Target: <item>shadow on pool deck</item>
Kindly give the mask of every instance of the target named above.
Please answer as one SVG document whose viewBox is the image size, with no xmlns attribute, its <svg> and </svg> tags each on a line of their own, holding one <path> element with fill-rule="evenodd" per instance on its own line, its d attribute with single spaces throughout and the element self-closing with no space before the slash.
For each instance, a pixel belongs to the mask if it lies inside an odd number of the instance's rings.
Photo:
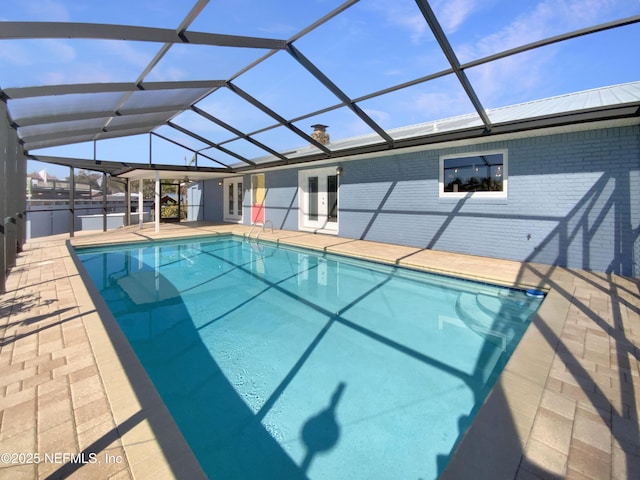
<svg viewBox="0 0 640 480">
<path fill-rule="evenodd" d="M 484 279 L 487 272 L 500 273 L 494 277 L 504 283 L 548 285 L 552 291 L 499 380 L 444 473 L 443 478 L 501 478 L 493 467 L 503 465 L 505 456 L 512 468 L 506 478 L 562 478 L 581 475 L 593 478 L 636 478 L 640 471 L 640 443 L 638 439 L 639 378 L 640 286 L 638 280 L 599 273 L 533 264 L 519 264 L 516 276 L 511 274 L 511 262 L 430 251 L 407 255 L 409 262 L 399 259 L 396 247 L 389 245 L 389 262 L 453 273 L 461 264 L 460 274 Z M 41 320 L 26 327 L 15 321 L 19 333 L 57 319 L 44 312 L 68 307 L 66 277 L 40 281 L 35 270 L 46 270 L 37 263 L 50 255 L 52 242 L 28 246 L 10 277 L 10 291 L 4 296 L 2 306 L 18 305 L 21 292 L 42 292 L 54 282 L 60 288 L 56 302 L 43 309 L 39 308 L 52 297 L 46 292 L 34 308 L 35 316 L 43 315 Z M 75 320 L 43 331 L 44 335 L 30 335 L 18 340 L 10 363 L 3 367 L 3 372 L 12 372 L 22 363 L 21 392 L 8 385 L 3 401 L 2 431 L 5 437 L 19 418 L 14 415 L 39 378 L 26 369 L 27 339 L 39 345 L 40 356 L 28 362 L 40 361 L 53 344 L 43 343 L 54 329 L 65 333 L 65 350 L 75 349 L 81 344 L 66 346 L 68 327 Z M 133 365 L 130 348 L 99 307 L 103 322 L 94 314 L 85 326 L 104 323 L 122 365 L 142 405 L 142 411 L 148 414 L 156 402 L 143 377 Z M 182 478 L 200 478 L 194 470 L 185 471 L 181 454 L 176 455 L 175 433 L 153 414 L 147 417 L 175 477 Z M 40 385 L 49 389 L 62 380 L 66 372 L 81 372 L 80 356 L 67 359 L 69 364 L 55 367 L 51 380 Z M 28 448 L 36 452 L 47 444 L 49 433 L 41 423 L 49 418 L 38 402 L 37 443 Z M 115 232 L 98 236 L 91 241 L 108 242 L 127 237 L 140 237 L 129 232 Z M 81 312 L 89 305 L 77 296 L 85 287 L 75 282 L 76 304 Z M 116 417 L 116 424 L 127 428 L 136 412 Z M 303 243 L 302 234 L 282 231 L 283 238 L 296 238 L 296 244 Z M 101 380 L 108 388 L 114 381 L 100 366 Z M 349 243 L 350 248 L 365 252 L 370 242 Z M 0 470 L 0 475 L 27 471 L 23 467 Z M 34 421 L 19 423 L 28 436 Z M 2 351 L 2 358 L 11 357 L 11 342 Z M 37 402 L 46 401 L 43 388 L 38 388 Z M 123 441 L 127 454 L 139 446 Z M 109 396 L 113 411 L 117 411 L 118 398 Z M 200 234 L 215 233 L 215 226 L 199 230 Z M 91 342 L 96 358 L 102 345 Z M 344 249 L 344 239 L 334 239 L 339 250 Z M 326 240 L 324 251 L 336 250 Z M 552 359 L 548 366 L 539 360 L 543 357 Z M 183 235 L 176 230 L 163 235 Z M 33 400 L 23 403 L 32 410 Z M 91 440 L 100 446 L 100 436 Z M 27 316 L 32 309 L 24 303 Z M 232 227 L 224 226 L 221 231 L 231 231 Z M 87 436 L 77 430 L 76 437 Z M 158 456 L 146 456 L 156 462 Z M 114 451 L 111 444 L 105 450 Z M 311 237 L 313 246 L 318 239 Z"/>
</svg>

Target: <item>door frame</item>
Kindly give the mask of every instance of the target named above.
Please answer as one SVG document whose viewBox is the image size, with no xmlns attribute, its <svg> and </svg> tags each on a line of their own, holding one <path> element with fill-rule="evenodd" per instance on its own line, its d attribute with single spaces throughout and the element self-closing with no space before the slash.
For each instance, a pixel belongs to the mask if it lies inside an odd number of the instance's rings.
<svg viewBox="0 0 640 480">
<path fill-rule="evenodd" d="M 229 177 L 223 179 L 223 220 L 226 222 L 239 223 L 243 223 L 243 209 L 244 187 L 243 176 L 238 177 Z M 233 202 L 235 213 L 229 213 L 229 185 L 233 185 Z M 242 186 L 238 189 L 238 185 Z"/>
<path fill-rule="evenodd" d="M 298 223 L 298 230 L 332 234 L 337 235 L 339 230 L 339 194 L 340 186 L 339 177 L 336 166 L 318 168 L 301 170 L 298 171 L 298 209 L 299 214 Z M 317 220 L 309 219 L 309 213 L 310 197 L 308 189 L 309 181 L 311 177 L 318 177 L 318 195 L 317 199 L 318 205 L 318 216 Z M 328 182 L 326 178 L 336 176 L 336 221 L 329 221 L 329 201 Z"/>
</svg>

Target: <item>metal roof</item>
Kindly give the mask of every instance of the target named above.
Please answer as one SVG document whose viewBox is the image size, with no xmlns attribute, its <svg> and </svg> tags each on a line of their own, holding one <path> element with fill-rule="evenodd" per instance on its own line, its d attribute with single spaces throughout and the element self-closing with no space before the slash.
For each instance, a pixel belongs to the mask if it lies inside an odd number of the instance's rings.
<svg viewBox="0 0 640 480">
<path fill-rule="evenodd" d="M 487 110 L 486 114 L 493 126 L 491 130 L 497 133 L 504 133 L 570 124 L 579 122 L 640 116 L 640 81 L 538 100 L 510 106 Z M 478 115 L 474 113 L 388 130 L 398 148 L 467 138 L 486 137 L 489 133 Z M 372 150 L 381 145 L 380 138 L 375 135 L 367 135 L 343 139 L 332 142 L 331 149 L 337 155 L 351 155 Z M 300 159 L 307 159 L 319 151 L 311 145 L 287 153 L 290 162 Z M 274 156 L 265 156 L 254 160 L 257 165 L 262 166 L 282 164 Z M 243 170 L 243 164 L 235 164 L 233 167 Z"/>
<path fill-rule="evenodd" d="M 353 95 L 358 87 L 343 88 L 343 73 L 328 75 L 332 63 L 324 62 L 322 68 L 306 54 L 311 42 L 333 33 L 326 25 L 354 10 L 357 0 L 350 0 L 325 13 L 286 39 L 224 34 L 214 31 L 198 31 L 189 29 L 207 7 L 208 0 L 198 0 L 176 28 L 91 23 L 14 21 L 0 22 L 0 42 L 40 39 L 79 39 L 137 42 L 155 46 L 156 52 L 133 81 L 11 86 L 0 90 L 0 97 L 5 101 L 21 142 L 33 159 L 116 174 L 134 169 L 173 168 L 186 171 L 230 172 L 393 149 L 451 139 L 467 138 L 582 121 L 640 116 L 640 81 L 601 87 L 498 108 L 487 108 L 479 87 L 483 80 L 476 73 L 479 66 L 497 70 L 509 59 L 581 38 L 591 38 L 611 31 L 639 32 L 640 15 L 628 16 L 545 37 L 468 59 L 451 41 L 452 33 L 443 27 L 444 10 L 435 11 L 427 0 L 416 0 L 412 7 L 432 39 L 433 48 L 439 52 L 441 69 L 383 88 Z M 59 146 L 135 136 L 142 134 L 176 145 L 193 154 L 196 166 L 159 165 L 154 159 L 117 159 L 113 162 L 50 156 L 33 151 Z M 444 101 L 456 100 L 461 106 L 453 110 L 470 112 L 441 119 L 425 113 L 425 121 L 409 126 L 387 125 L 375 115 L 375 106 L 418 87 L 435 85 L 440 81 L 454 85 L 460 93 Z M 154 81 L 154 72 L 178 49 L 223 48 L 231 51 L 229 59 L 241 59 L 239 69 L 222 78 Z M 297 80 L 299 74 L 312 80 L 314 98 L 321 98 L 325 104 L 320 108 L 305 109 L 293 98 L 278 110 L 272 107 L 268 95 L 249 92 L 244 78 L 253 76 L 267 83 L 275 80 L 272 75 L 261 77 L 261 70 L 267 63 L 286 66 L 280 73 L 282 82 Z M 328 145 L 317 141 L 306 129 L 306 123 L 332 123 L 328 119 L 337 114 L 358 123 L 364 134 L 339 137 L 343 132 L 332 131 L 334 138 Z M 222 100 L 248 108 L 253 112 L 251 120 L 262 119 L 259 127 L 251 129 L 252 122 L 231 122 L 223 114 Z M 274 131 L 287 133 L 295 148 L 286 149 L 270 140 Z M 217 129 L 216 139 L 212 139 L 204 123 Z M 373 86 L 378 84 L 363 77 L 362 83 Z M 254 53 L 244 60 L 246 51 Z M 629 45 L 611 45 L 611 49 Z"/>
</svg>

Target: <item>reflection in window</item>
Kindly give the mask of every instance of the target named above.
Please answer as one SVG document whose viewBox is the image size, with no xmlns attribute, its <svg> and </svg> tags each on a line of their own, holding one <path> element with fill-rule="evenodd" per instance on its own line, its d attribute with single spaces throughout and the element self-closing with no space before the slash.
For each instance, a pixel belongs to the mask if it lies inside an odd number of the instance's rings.
<svg viewBox="0 0 640 480">
<path fill-rule="evenodd" d="M 492 192 L 497 193 L 505 192 L 506 170 L 505 153 L 497 153 L 477 154 L 468 156 L 444 158 L 441 161 L 443 193 L 449 193 Z"/>
</svg>

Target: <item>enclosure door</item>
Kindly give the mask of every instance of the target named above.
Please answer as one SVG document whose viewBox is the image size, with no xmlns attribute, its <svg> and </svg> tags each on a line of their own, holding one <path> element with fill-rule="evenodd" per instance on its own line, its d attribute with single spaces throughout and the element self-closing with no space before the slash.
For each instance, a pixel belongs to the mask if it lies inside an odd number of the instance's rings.
<svg viewBox="0 0 640 480">
<path fill-rule="evenodd" d="M 299 171 L 300 209 L 300 229 L 330 233 L 338 233 L 338 176 L 334 167 L 319 169 Z"/>
<path fill-rule="evenodd" d="M 224 213 L 223 217 L 225 221 L 241 223 L 243 215 L 243 188 L 242 177 L 236 177 L 234 178 L 225 178 L 223 182 L 224 196 Z"/>
<path fill-rule="evenodd" d="M 181 188 L 179 183 L 161 183 L 160 215 L 160 221 L 165 222 L 179 222 L 181 219 Z"/>
</svg>

